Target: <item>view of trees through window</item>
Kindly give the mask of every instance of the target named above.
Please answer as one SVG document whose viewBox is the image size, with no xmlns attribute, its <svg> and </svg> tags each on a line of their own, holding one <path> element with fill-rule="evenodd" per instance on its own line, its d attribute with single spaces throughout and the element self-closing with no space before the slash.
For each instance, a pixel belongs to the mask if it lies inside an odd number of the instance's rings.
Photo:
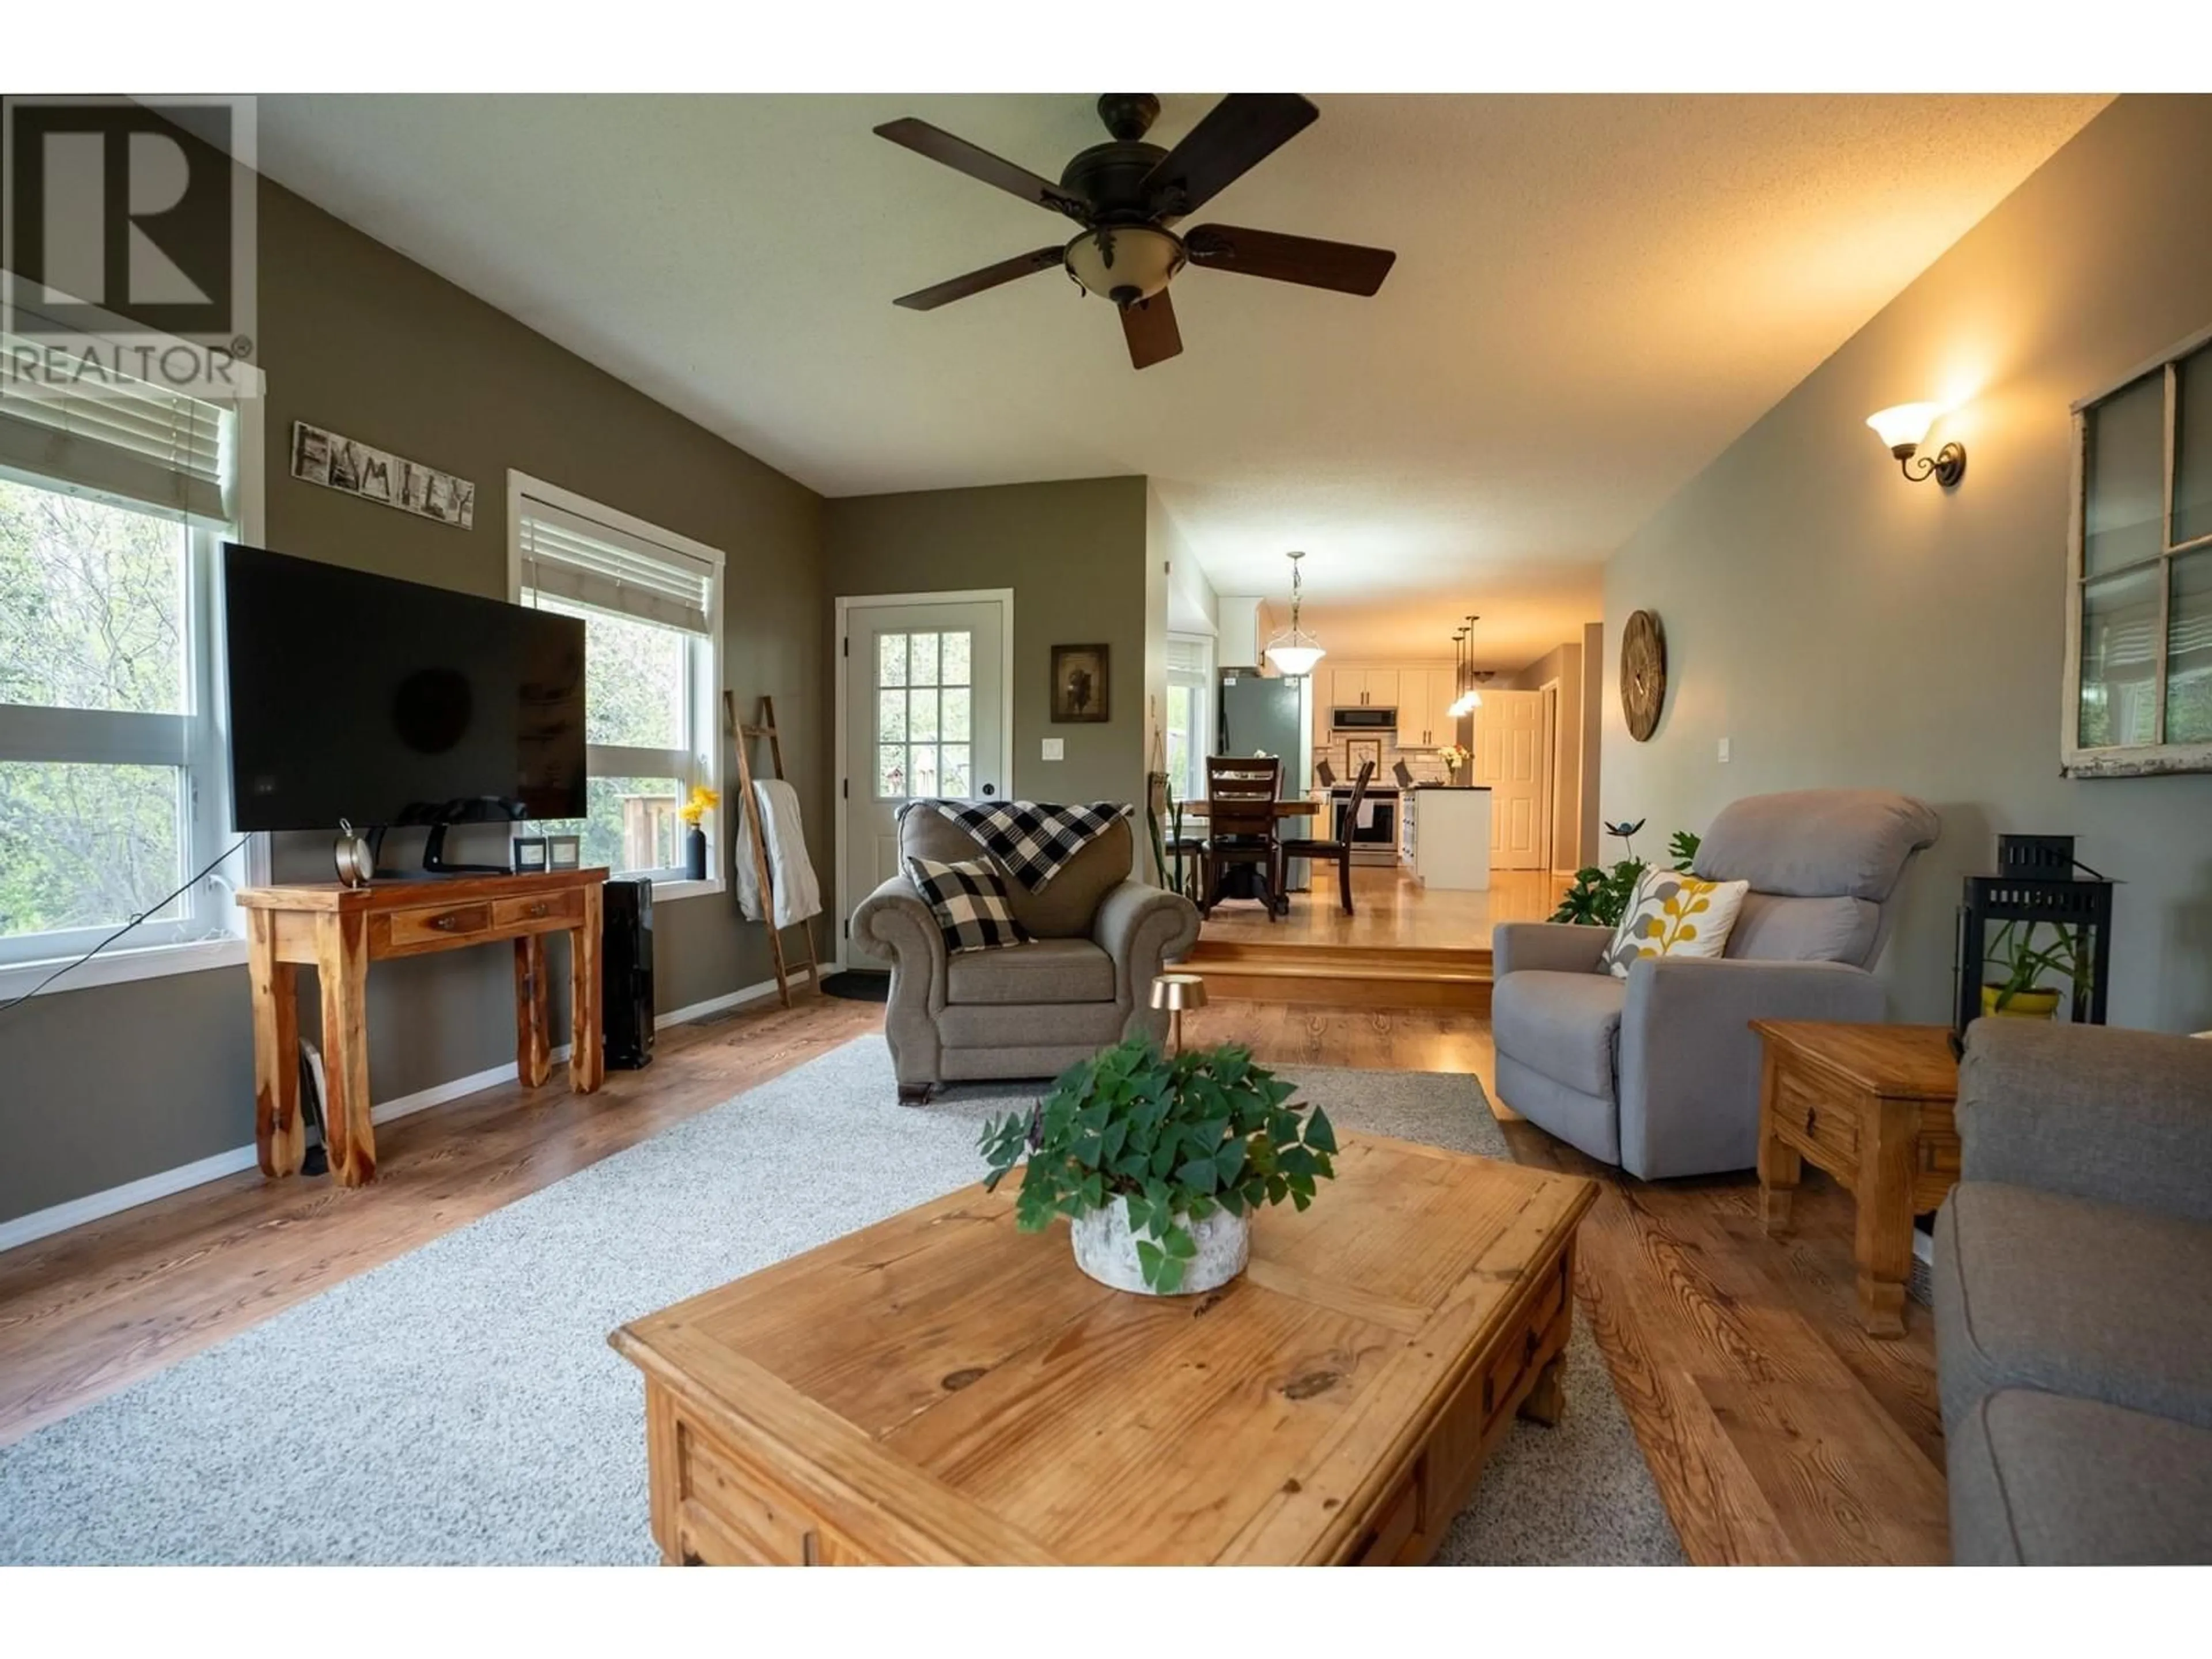
<svg viewBox="0 0 2212 1659">
<path fill-rule="evenodd" d="M 563 603 L 548 596 L 526 594 L 524 603 L 584 619 L 586 630 L 586 742 L 592 745 L 680 752 L 688 747 L 689 635 L 633 618 Z M 617 872 L 671 869 L 682 864 L 678 814 L 684 790 L 675 776 L 601 776 L 588 779 L 586 817 L 537 825 L 547 832 L 579 834 L 585 865 L 604 865 Z"/>
<path fill-rule="evenodd" d="M 191 545 L 185 527 L 173 520 L 0 477 L 0 705 L 173 714 L 189 708 L 185 580 Z M 0 937 L 119 923 L 160 899 L 182 879 L 184 772 L 178 767 L 0 760 Z"/>
</svg>

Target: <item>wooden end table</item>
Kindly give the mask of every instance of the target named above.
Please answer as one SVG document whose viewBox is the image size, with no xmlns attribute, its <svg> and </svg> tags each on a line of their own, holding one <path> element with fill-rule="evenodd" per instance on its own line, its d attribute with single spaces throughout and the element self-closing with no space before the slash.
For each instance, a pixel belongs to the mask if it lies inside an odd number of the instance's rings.
<svg viewBox="0 0 2212 1659">
<path fill-rule="evenodd" d="M 1576 1226 L 1596 1194 L 1591 1182 L 1376 1137 L 1345 1135 L 1333 1180 L 1307 1212 L 1271 1208 L 1255 1218 L 1248 1271 L 1205 1296 L 1152 1297 L 1109 1290 L 1075 1268 L 1065 1225 L 1018 1234 L 1011 1181 L 992 1194 L 972 1186 L 622 1328 L 610 1340 L 643 1371 L 653 1531 L 669 1564 L 823 1565 L 862 1563 L 1392 1564 L 1428 1559 L 1473 1491 L 1485 1457 L 1518 1413 L 1548 1425 L 1560 1415 Z"/>
<path fill-rule="evenodd" d="M 1764 1229 L 1775 1237 L 1789 1231 L 1792 1198 L 1806 1160 L 1825 1170 L 1855 1195 L 1856 1287 L 1861 1322 L 1870 1335 L 1902 1336 L 1915 1215 L 1936 1209 L 1959 1177 L 1960 1149 L 1953 1116 L 1958 1076 L 1947 1027 L 1754 1020 L 1750 1026 L 1765 1042 L 1764 1077 L 1758 1162 Z"/>
</svg>

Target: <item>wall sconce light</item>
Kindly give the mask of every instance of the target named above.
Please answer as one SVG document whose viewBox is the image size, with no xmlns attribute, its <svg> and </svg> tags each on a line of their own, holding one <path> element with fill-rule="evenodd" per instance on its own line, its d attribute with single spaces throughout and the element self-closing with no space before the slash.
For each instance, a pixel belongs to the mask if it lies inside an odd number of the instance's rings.
<svg viewBox="0 0 2212 1659">
<path fill-rule="evenodd" d="M 1943 411 L 1942 406 L 1932 403 L 1915 403 L 1890 407 L 1871 416 L 1866 420 L 1899 464 L 1905 478 L 1917 483 L 1933 477 L 1944 488 L 1954 487 L 1963 477 L 1967 458 L 1963 445 L 1956 441 L 1947 442 L 1932 459 L 1919 457 L 1918 471 L 1913 464 L 1930 426 Z"/>
</svg>

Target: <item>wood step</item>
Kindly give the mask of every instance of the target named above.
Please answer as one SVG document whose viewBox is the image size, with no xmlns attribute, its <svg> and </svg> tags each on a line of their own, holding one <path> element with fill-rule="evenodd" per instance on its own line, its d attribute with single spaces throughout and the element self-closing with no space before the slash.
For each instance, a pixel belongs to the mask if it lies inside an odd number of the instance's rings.
<svg viewBox="0 0 2212 1659">
<path fill-rule="evenodd" d="M 1201 941 L 1177 969 L 1202 975 L 1213 998 L 1283 1002 L 1307 1006 L 1364 1007 L 1440 1007 L 1486 1013 L 1490 1006 L 1492 983 L 1491 953 L 1487 949 L 1389 949 L 1371 947 Z"/>
</svg>

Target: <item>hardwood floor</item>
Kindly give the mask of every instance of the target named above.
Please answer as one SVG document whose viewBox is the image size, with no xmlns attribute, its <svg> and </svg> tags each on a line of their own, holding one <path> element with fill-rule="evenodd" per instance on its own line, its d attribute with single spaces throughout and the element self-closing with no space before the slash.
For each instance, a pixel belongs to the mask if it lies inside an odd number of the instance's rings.
<svg viewBox="0 0 2212 1659">
<path fill-rule="evenodd" d="M 1648 1183 L 1624 1180 L 1501 1110 L 1517 1158 L 1594 1175 L 1601 1195 L 1583 1224 L 1577 1293 L 1689 1557 L 1698 1563 L 1917 1563 L 1948 1559 L 1941 1442 L 1929 1321 L 1913 1306 L 1903 1340 L 1867 1339 L 1852 1315 L 1850 1197 L 1809 1172 L 1786 1244 L 1763 1237 L 1749 1178 Z M 572 1097 L 560 1074 L 537 1091 L 510 1085 L 381 1128 L 378 1184 L 349 1193 L 325 1180 L 265 1184 L 256 1174 L 233 1176 L 0 1256 L 0 1444 L 82 1406 L 881 1024 L 880 1006 L 802 997 L 792 1011 L 767 1007 L 665 1033 L 650 1071 L 611 1073 L 599 1095 Z M 1492 1054 L 1486 1019 L 1449 1010 L 1341 1009 L 1236 1002 L 1191 1016 L 1191 1041 L 1241 1040 L 1271 1063 L 1473 1073 L 1491 1089 Z"/>
<path fill-rule="evenodd" d="M 1202 942 L 1240 941 L 1279 945 L 1305 945 L 1429 948 L 1487 947 L 1493 922 L 1543 919 L 1552 913 L 1569 878 L 1542 872 L 1494 872 L 1490 890 L 1476 890 L 1428 889 L 1393 867 L 1355 866 L 1352 872 L 1354 915 L 1347 918 L 1340 909 L 1334 867 L 1323 872 L 1311 890 L 1291 894 L 1289 913 L 1271 923 L 1258 902 L 1224 899 L 1201 927 Z"/>
</svg>

